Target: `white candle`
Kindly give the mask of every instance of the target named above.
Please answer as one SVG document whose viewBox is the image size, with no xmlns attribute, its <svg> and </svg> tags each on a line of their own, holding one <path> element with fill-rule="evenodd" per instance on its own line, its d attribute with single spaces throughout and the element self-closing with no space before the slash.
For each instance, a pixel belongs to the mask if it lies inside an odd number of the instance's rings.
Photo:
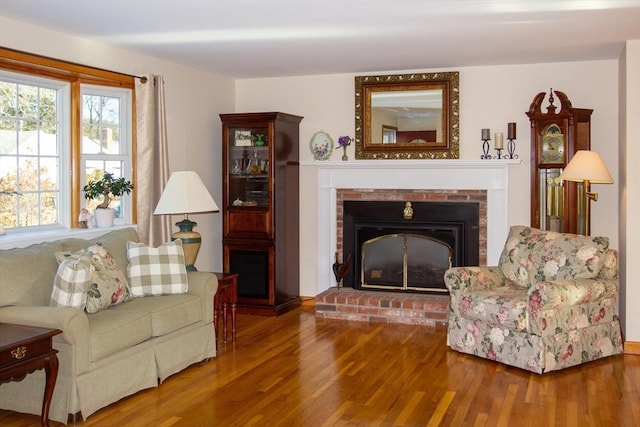
<svg viewBox="0 0 640 427">
<path fill-rule="evenodd" d="M 498 132 L 496 133 L 495 134 L 495 148 L 498 149 L 502 149 L 504 148 L 503 141 L 503 134 L 502 132 Z"/>
</svg>

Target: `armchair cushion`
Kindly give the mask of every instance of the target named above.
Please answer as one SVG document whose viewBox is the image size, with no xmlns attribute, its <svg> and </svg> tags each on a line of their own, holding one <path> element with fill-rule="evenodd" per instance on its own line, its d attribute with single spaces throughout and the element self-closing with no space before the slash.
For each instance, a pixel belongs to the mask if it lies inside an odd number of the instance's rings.
<svg viewBox="0 0 640 427">
<path fill-rule="evenodd" d="M 609 239 L 605 237 L 592 237 L 546 231 L 523 226 L 512 226 L 499 261 L 500 267 L 507 278 L 514 281 L 517 285 L 528 288 L 541 281 L 596 278 L 604 264 L 605 253 L 609 246 Z"/>
<path fill-rule="evenodd" d="M 471 292 L 461 297 L 459 301 L 460 305 L 460 312 L 462 316 L 470 320 L 477 320 L 482 321 L 490 325 L 498 325 L 502 327 L 519 331 L 523 331 L 527 329 L 527 295 L 523 292 L 521 287 L 513 285 L 509 285 L 490 290 L 479 291 Z"/>
</svg>

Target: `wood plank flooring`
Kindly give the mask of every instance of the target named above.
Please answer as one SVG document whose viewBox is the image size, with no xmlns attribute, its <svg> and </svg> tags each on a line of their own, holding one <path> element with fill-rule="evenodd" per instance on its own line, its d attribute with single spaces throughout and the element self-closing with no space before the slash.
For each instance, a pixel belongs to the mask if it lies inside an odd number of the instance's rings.
<svg viewBox="0 0 640 427">
<path fill-rule="evenodd" d="M 203 365 L 196 365 L 170 378 L 158 388 L 143 391 L 99 411 L 78 426 L 88 426 L 440 426 L 640 426 L 640 356 L 620 355 L 542 376 L 452 351 L 445 346 L 446 329 L 439 327 L 396 325 L 316 319 L 312 306 L 307 305 L 276 318 L 238 315 L 238 343 L 219 343 L 218 357 Z M 39 425 L 39 417 L 0 410 L 0 425 L 9 427 Z"/>
</svg>

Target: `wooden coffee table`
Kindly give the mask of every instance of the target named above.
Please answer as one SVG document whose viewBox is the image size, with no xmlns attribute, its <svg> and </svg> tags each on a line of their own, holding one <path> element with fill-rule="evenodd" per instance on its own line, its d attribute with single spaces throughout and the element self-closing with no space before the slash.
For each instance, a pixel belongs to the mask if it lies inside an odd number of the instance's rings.
<svg viewBox="0 0 640 427">
<path fill-rule="evenodd" d="M 49 426 L 48 414 L 57 376 L 58 368 L 57 350 L 52 348 L 52 337 L 63 332 L 59 330 L 6 323 L 0 323 L 0 383 L 12 381 L 21 381 L 28 374 L 40 369 L 45 369 L 46 378 L 41 417 L 41 426 Z"/>
<path fill-rule="evenodd" d="M 218 279 L 218 288 L 214 300 L 214 321 L 216 333 L 216 343 L 217 341 L 219 323 L 218 319 L 220 310 L 222 307 L 223 323 L 223 339 L 226 344 L 227 340 L 227 319 L 229 305 L 231 309 L 232 342 L 236 342 L 236 315 L 237 293 L 237 282 L 238 274 L 234 273 L 214 273 Z"/>
</svg>

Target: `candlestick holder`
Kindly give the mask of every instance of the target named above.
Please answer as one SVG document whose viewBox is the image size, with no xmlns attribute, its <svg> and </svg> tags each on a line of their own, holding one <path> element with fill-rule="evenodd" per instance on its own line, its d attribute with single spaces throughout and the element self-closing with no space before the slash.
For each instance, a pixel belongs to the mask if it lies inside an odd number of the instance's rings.
<svg viewBox="0 0 640 427">
<path fill-rule="evenodd" d="M 491 159 L 492 157 L 493 156 L 489 155 L 489 140 L 491 139 L 483 139 L 483 154 L 481 155 L 481 159 Z"/>
<path fill-rule="evenodd" d="M 495 149 L 497 152 L 497 159 L 501 159 L 502 158 L 501 155 L 501 150 L 502 152 L 503 148 L 495 148 Z"/>
<path fill-rule="evenodd" d="M 516 154 L 515 153 L 515 143 L 513 139 L 509 138 L 508 140 L 507 147 L 507 152 L 508 156 L 506 155 L 505 154 L 505 159 L 518 159 L 518 155 Z"/>
</svg>

